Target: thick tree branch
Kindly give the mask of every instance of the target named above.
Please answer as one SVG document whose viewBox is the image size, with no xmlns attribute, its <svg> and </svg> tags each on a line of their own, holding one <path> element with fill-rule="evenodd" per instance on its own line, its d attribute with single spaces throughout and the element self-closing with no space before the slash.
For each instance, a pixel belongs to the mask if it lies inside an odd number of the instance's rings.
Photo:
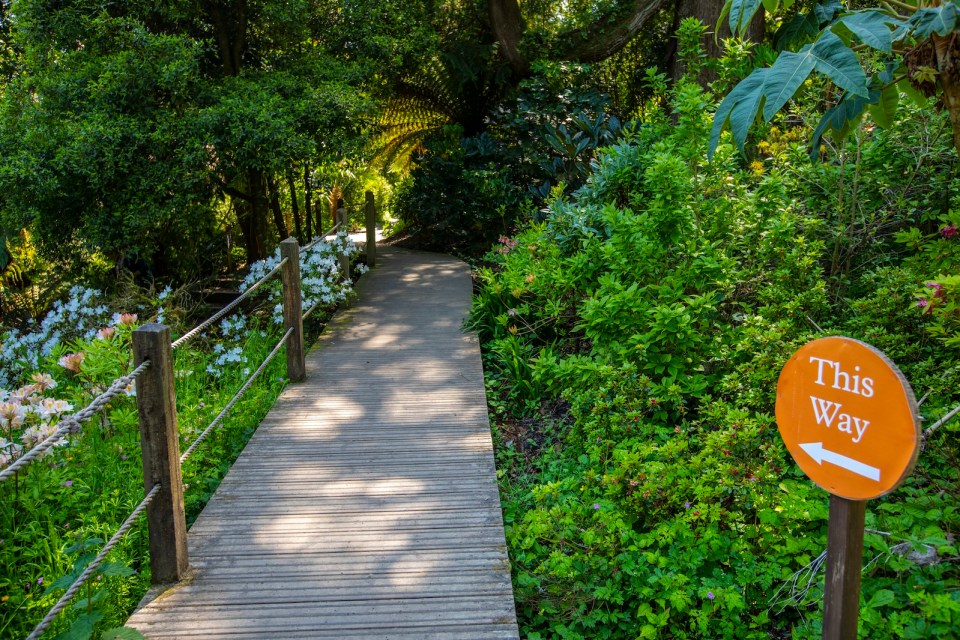
<svg viewBox="0 0 960 640">
<path fill-rule="evenodd" d="M 520 44 L 525 28 L 519 6 L 518 0 L 488 0 L 491 25 L 499 43 L 503 54 L 517 78 L 523 78 L 529 75 L 530 69 L 530 61 L 520 50 Z"/>
<path fill-rule="evenodd" d="M 553 57 L 560 59 L 586 63 L 598 62 L 606 59 L 618 52 L 632 40 L 652 17 L 657 13 L 668 0 L 632 0 L 632 6 L 625 2 L 615 11 L 602 17 L 587 27 L 560 35 L 557 39 L 560 44 Z M 518 0 L 488 0 L 491 25 L 501 47 L 501 51 L 516 75 L 521 78 L 530 74 L 530 60 L 521 49 L 521 42 L 525 28 Z"/>
<path fill-rule="evenodd" d="M 585 28 L 564 34 L 562 41 L 567 45 L 559 52 L 563 59 L 584 63 L 593 63 L 602 61 L 617 53 L 633 39 L 653 16 L 666 4 L 666 0 L 634 0 L 631 10 L 618 20 L 611 23 L 608 17 L 601 18 Z"/>
</svg>

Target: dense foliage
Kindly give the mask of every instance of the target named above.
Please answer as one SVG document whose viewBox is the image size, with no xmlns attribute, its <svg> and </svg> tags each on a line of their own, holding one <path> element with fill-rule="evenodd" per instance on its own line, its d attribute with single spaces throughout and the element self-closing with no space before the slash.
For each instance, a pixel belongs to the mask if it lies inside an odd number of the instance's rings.
<svg viewBox="0 0 960 640">
<path fill-rule="evenodd" d="M 781 366 L 800 345 L 818 336 L 842 333 L 882 348 L 903 370 L 921 397 L 928 427 L 960 401 L 960 297 L 955 275 L 960 267 L 960 175 L 945 116 L 903 105 L 893 127 L 885 132 L 865 124 L 820 165 L 808 161 L 803 127 L 772 127 L 747 166 L 723 140 L 711 164 L 706 163 L 711 97 L 686 80 L 671 89 L 667 113 L 652 108 L 600 154 L 585 185 L 573 195 L 554 198 L 543 221 L 530 221 L 513 237 L 503 237 L 480 273 L 472 320 L 485 342 L 488 395 L 495 421 L 507 537 L 523 634 L 530 638 L 819 638 L 823 583 L 816 560 L 825 548 L 827 494 L 804 478 L 781 444 L 773 415 L 776 382 Z M 859 636 L 873 638 L 922 638 L 954 635 L 960 626 L 960 572 L 958 568 L 958 421 L 951 421 L 927 436 L 917 469 L 899 491 L 869 503 Z"/>
<path fill-rule="evenodd" d="M 4 506 L 0 519 L 0 637 L 24 638 L 72 584 L 144 496 L 135 382 L 96 416 L 12 478 L 0 483 L 0 500 Z M 34 326 L 0 333 L 0 469 L 4 469 L 57 430 L 62 419 L 86 407 L 116 379 L 132 370 L 131 334 L 144 318 L 180 326 L 187 294 L 167 288 L 141 299 L 139 314 L 114 311 L 103 293 L 77 286 Z M 263 287 L 251 307 L 229 316 L 174 352 L 175 389 L 181 453 L 191 446 L 257 369 L 283 334 L 279 306 L 279 282 L 276 276 Z M 105 629 L 122 625 L 151 582 L 146 524 L 142 517 L 44 636 L 68 639 L 100 638 Z M 194 520 L 286 383 L 282 349 L 183 466 L 187 519 Z M 343 278 L 333 251 L 354 255 L 355 247 L 344 234 L 331 243 L 320 242 L 301 254 L 300 267 L 304 308 L 319 305 L 307 328 L 311 331 L 352 293 L 351 279 Z M 277 257 L 253 264 L 244 289 L 276 267 Z"/>
</svg>

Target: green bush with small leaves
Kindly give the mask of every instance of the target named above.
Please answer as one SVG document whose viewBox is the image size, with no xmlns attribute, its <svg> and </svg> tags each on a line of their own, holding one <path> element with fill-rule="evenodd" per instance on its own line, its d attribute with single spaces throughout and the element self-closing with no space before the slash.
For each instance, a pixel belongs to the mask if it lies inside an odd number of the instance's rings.
<svg viewBox="0 0 960 640">
<path fill-rule="evenodd" d="M 522 635 L 531 639 L 737 638 L 820 638 L 828 495 L 804 477 L 783 446 L 773 414 L 779 370 L 798 347 L 822 335 L 846 335 L 872 343 L 895 359 L 924 402 L 921 410 L 928 428 L 960 401 L 959 287 L 960 241 L 956 236 L 960 189 L 949 137 L 902 117 L 885 133 L 865 125 L 822 164 L 811 163 L 796 125 L 775 122 L 766 141 L 744 158 L 722 141 L 711 163 L 706 160 L 713 97 L 683 80 L 669 94 L 670 118 L 652 106 L 643 121 L 627 124 L 616 143 L 600 151 L 585 185 L 569 197 L 555 192 L 543 219 L 501 239 L 480 268 L 471 322 L 484 343 L 488 397 L 495 428 L 506 531 Z M 955 637 L 960 626 L 960 570 L 956 537 L 960 530 L 957 419 L 928 434 L 915 471 L 896 492 L 868 503 L 859 638 Z"/>
</svg>

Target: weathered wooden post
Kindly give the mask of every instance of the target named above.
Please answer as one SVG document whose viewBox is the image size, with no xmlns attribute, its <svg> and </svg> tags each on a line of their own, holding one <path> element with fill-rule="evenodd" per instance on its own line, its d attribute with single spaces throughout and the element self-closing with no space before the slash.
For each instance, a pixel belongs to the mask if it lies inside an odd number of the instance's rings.
<svg viewBox="0 0 960 640">
<path fill-rule="evenodd" d="M 287 376 L 290 381 L 299 382 L 305 378 L 305 360 L 303 336 L 301 287 L 299 263 L 299 246 L 297 240 L 291 237 L 284 240 L 280 243 L 281 257 L 288 259 L 281 270 L 282 294 L 282 306 L 285 330 L 293 330 L 286 343 Z"/>
<path fill-rule="evenodd" d="M 336 219 L 335 224 L 341 224 L 340 231 L 349 233 L 347 217 L 347 211 L 341 200 L 338 204 L 340 205 L 336 212 Z M 350 277 L 350 269 L 349 258 L 344 251 L 339 254 L 339 264 L 343 279 L 346 279 Z"/>
<path fill-rule="evenodd" d="M 149 492 L 155 484 L 161 489 L 147 509 L 152 583 L 161 584 L 179 581 L 188 569 L 187 537 L 181 471 L 174 384 L 172 352 L 169 327 L 149 322 L 132 333 L 135 367 L 150 359 L 151 364 L 137 379 L 137 398 L 145 490 Z"/>
<path fill-rule="evenodd" d="M 371 191 L 366 191 L 365 196 L 366 201 L 365 210 L 366 218 L 365 222 L 366 226 L 366 251 L 367 265 L 370 269 L 376 266 L 376 209 L 374 195 Z"/>
</svg>

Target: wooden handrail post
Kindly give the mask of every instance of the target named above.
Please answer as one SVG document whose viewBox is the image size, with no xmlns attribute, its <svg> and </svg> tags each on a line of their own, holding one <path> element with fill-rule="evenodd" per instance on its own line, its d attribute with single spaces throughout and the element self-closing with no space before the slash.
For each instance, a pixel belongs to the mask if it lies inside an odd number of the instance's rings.
<svg viewBox="0 0 960 640">
<path fill-rule="evenodd" d="M 169 327 L 149 322 L 132 333 L 135 367 L 149 359 L 151 363 L 137 380 L 137 398 L 145 490 L 150 491 L 154 485 L 160 485 L 160 490 L 147 509 L 152 578 L 153 585 L 179 581 L 188 569 L 187 539 L 176 410 L 172 352 Z"/>
<path fill-rule="evenodd" d="M 299 246 L 297 240 L 291 237 L 284 240 L 280 243 L 281 257 L 288 260 L 281 270 L 282 292 L 283 299 L 282 303 L 285 331 L 293 330 L 286 344 L 287 376 L 290 381 L 295 382 L 302 381 L 305 377 L 305 362 L 303 333 L 301 287 L 299 261 Z"/>
<path fill-rule="evenodd" d="M 348 216 L 346 208 L 342 206 L 336 210 L 336 217 L 335 224 L 341 224 L 340 231 L 338 232 L 344 232 L 349 233 L 347 221 Z M 338 257 L 341 274 L 343 279 L 348 279 L 350 276 L 350 264 L 349 257 L 343 252 L 341 252 Z"/>
<path fill-rule="evenodd" d="M 365 207 L 366 221 L 366 252 L 367 266 L 373 269 L 376 265 L 376 209 L 374 195 L 369 189 L 365 194 L 366 203 Z"/>
</svg>

